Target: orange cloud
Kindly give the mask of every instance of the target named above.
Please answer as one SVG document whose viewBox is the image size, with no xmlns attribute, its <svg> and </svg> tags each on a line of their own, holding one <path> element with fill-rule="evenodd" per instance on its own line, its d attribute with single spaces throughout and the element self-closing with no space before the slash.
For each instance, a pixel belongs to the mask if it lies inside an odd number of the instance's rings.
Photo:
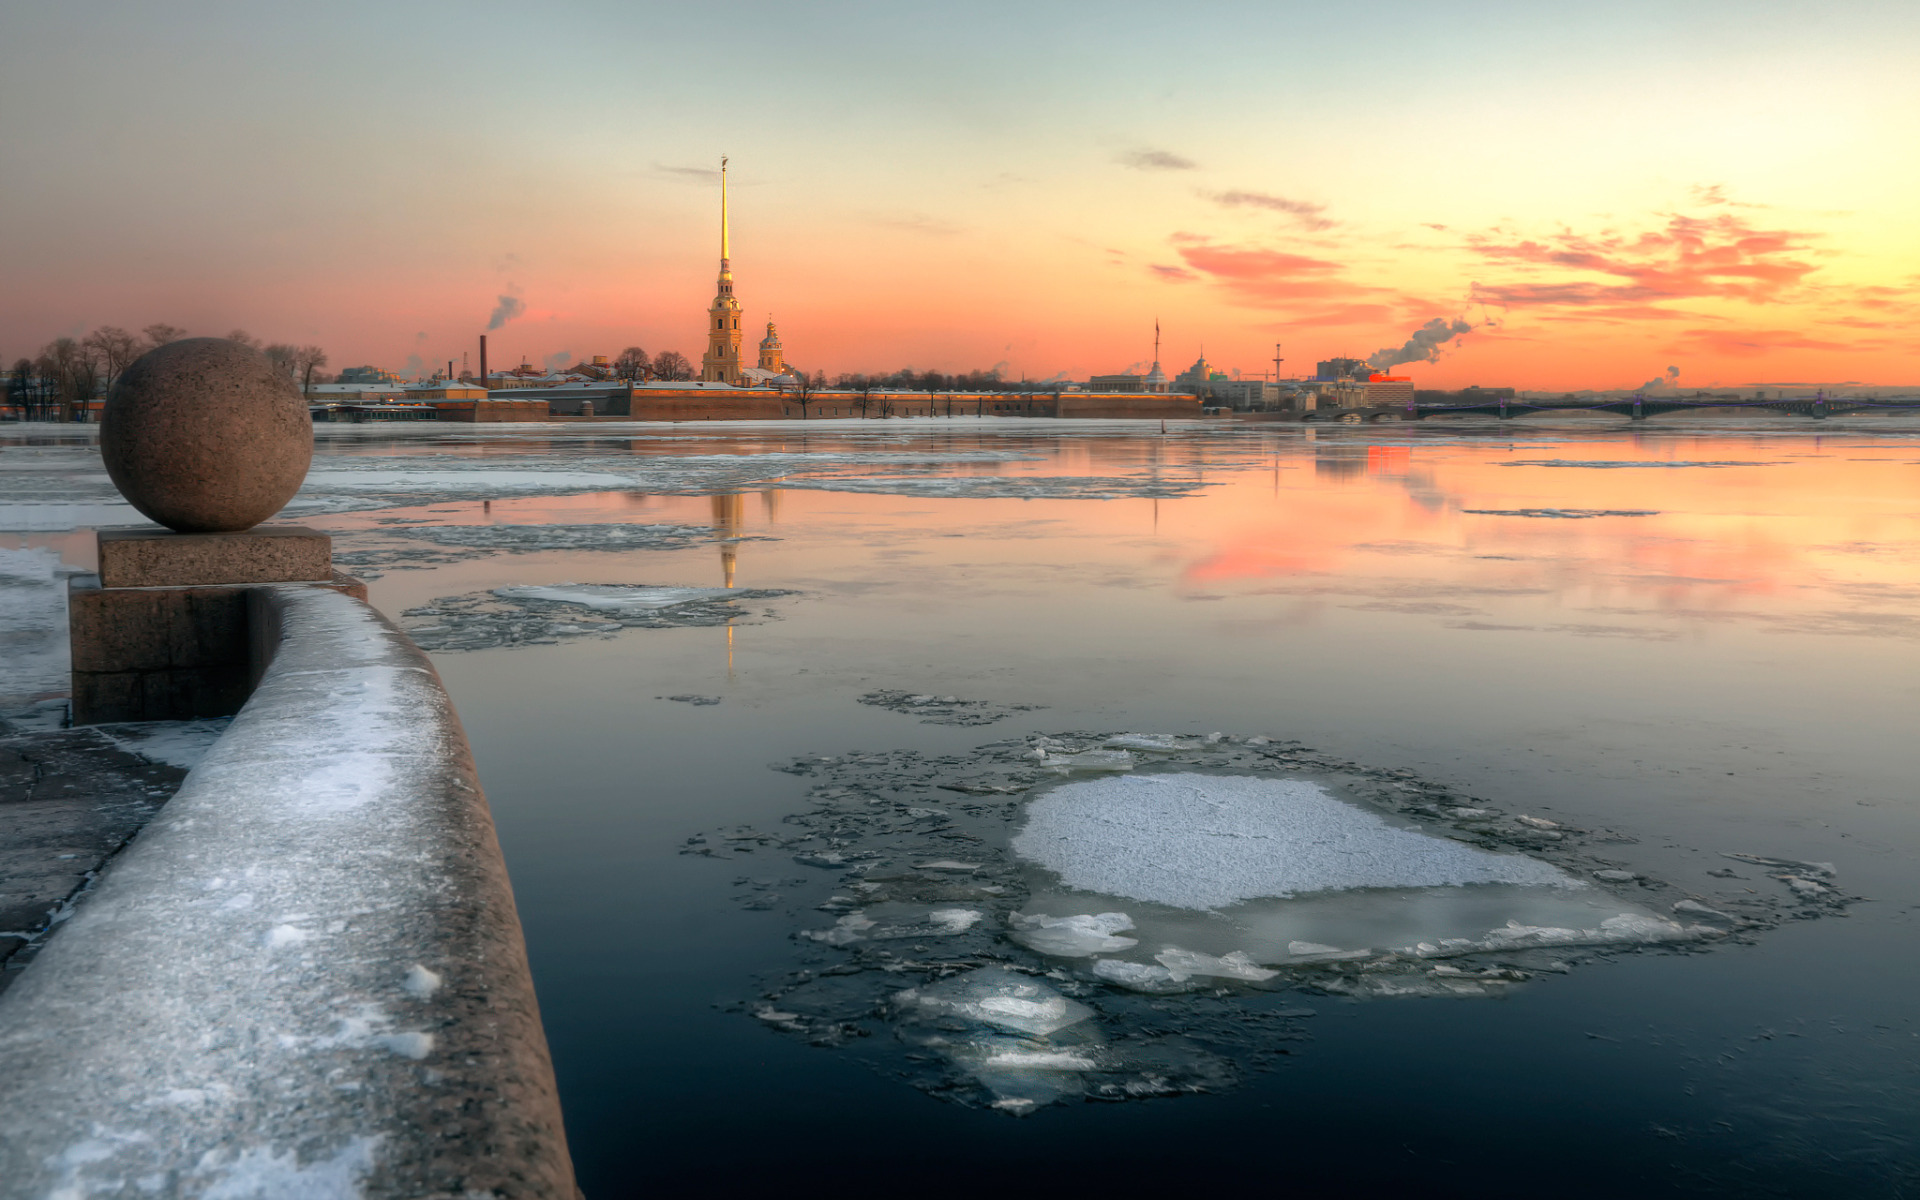
<svg viewBox="0 0 1920 1200">
<path fill-rule="evenodd" d="M 1815 338 L 1794 330 L 1751 330 L 1694 329 L 1685 331 L 1675 348 L 1682 351 L 1711 353 L 1736 357 L 1752 357 L 1779 350 L 1854 350 L 1857 346 Z"/>
<path fill-rule="evenodd" d="M 1483 235 L 1469 237 L 1467 247 L 1487 262 L 1514 266 L 1527 275 L 1566 272 L 1561 278 L 1472 284 L 1475 300 L 1510 307 L 1552 307 L 1607 310 L 1634 319 L 1648 319 L 1662 302 L 1704 298 L 1738 299 L 1756 303 L 1779 302 L 1818 267 L 1804 256 L 1812 233 L 1755 228 L 1745 217 L 1724 213 L 1705 218 L 1671 214 L 1664 228 L 1633 235 L 1610 233 L 1589 236 L 1566 231 L 1545 240 L 1502 241 Z"/>
</svg>

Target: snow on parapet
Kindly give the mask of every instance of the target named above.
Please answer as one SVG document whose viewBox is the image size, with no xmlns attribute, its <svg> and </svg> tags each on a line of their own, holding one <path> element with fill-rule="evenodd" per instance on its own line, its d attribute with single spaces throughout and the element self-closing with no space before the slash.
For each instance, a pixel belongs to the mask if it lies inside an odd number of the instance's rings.
<svg viewBox="0 0 1920 1200">
<path fill-rule="evenodd" d="M 104 874 L 90 902 L 0 1001 L 0 1190 L 10 1194 L 119 1194 L 127 1180 L 164 1179 L 169 1192 L 198 1195 L 449 1195 L 495 1187 L 533 1198 L 575 1196 L 546 1047 L 505 871 L 458 719 L 426 656 L 367 605 L 335 591 L 291 585 L 253 590 L 250 619 L 276 648 L 258 688 L 162 811 Z M 510 1163 L 493 1152 L 509 1142 L 519 1148 Z"/>
<path fill-rule="evenodd" d="M 1187 774 L 1106 777 L 1062 785 L 1030 804 L 1027 825 L 1011 842 L 1019 856 L 1058 873 L 1067 887 L 1203 911 L 1254 899 L 1363 888 L 1398 888 L 1497 883 L 1573 888 L 1587 886 L 1552 865 L 1528 857 L 1493 853 L 1414 830 L 1393 827 L 1381 815 L 1335 798 L 1319 785 L 1307 781 Z"/>
</svg>

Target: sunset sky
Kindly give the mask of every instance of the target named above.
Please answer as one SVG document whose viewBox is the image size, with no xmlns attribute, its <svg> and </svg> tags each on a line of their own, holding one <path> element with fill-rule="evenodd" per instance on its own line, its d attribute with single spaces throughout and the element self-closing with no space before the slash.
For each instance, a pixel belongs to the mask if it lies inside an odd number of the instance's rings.
<svg viewBox="0 0 1920 1200">
<path fill-rule="evenodd" d="M 324 345 L 333 365 L 428 366 L 471 350 L 497 310 L 492 362 L 564 362 L 633 345 L 699 356 L 717 259 L 717 158 L 732 156 L 736 289 L 752 321 L 777 318 L 790 361 L 827 371 L 989 367 L 1035 380 L 1145 367 L 1157 317 L 1169 371 L 1204 353 L 1218 368 L 1265 371 L 1280 340 L 1290 374 L 1332 354 L 1372 355 L 1437 319 L 1450 332 L 1437 360 L 1402 367 L 1425 387 L 1477 383 L 1553 389 L 1793 383 L 1920 384 L 1920 6 L 1911 1 L 1537 3 L 824 4 L 130 3 L 63 2 L 0 6 L 0 352 L 10 361 L 58 335 L 155 322 Z"/>
</svg>

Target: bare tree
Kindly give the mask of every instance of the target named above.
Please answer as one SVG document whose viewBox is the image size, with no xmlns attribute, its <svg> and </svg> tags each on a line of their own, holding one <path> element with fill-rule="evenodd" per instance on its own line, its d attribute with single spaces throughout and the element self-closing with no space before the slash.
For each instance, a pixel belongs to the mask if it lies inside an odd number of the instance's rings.
<svg viewBox="0 0 1920 1200">
<path fill-rule="evenodd" d="M 646 352 L 639 346 L 630 346 L 623 350 L 614 361 L 615 376 L 629 382 L 645 379 L 652 364 Z"/>
<path fill-rule="evenodd" d="M 653 367 L 656 378 L 671 381 L 687 381 L 693 379 L 693 369 L 691 363 L 683 355 L 676 351 L 669 350 L 661 352 L 654 360 Z"/>
<path fill-rule="evenodd" d="M 870 376 L 862 374 L 855 377 L 854 386 L 859 398 L 856 403 L 862 417 L 866 417 L 871 403 L 871 394 L 874 389 L 876 381 Z"/>
<path fill-rule="evenodd" d="M 9 407 L 18 407 L 23 419 L 31 419 L 33 414 L 34 365 L 30 359 L 20 358 L 13 364 L 8 381 L 7 402 Z"/>
<path fill-rule="evenodd" d="M 155 348 L 185 338 L 188 334 L 188 330 L 162 323 L 157 323 L 144 327 L 143 332 L 150 347 Z"/>
<path fill-rule="evenodd" d="M 263 351 L 275 370 L 291 378 L 295 375 L 296 369 L 295 362 L 299 349 L 291 344 L 276 343 L 267 345 Z"/>
<path fill-rule="evenodd" d="M 86 403 L 96 395 L 99 383 L 99 363 L 94 350 L 71 337 L 59 337 L 44 347 L 36 365 L 44 384 L 50 384 L 58 403 L 64 408 Z"/>
<path fill-rule="evenodd" d="M 306 345 L 298 348 L 294 356 L 294 369 L 299 375 L 301 379 L 303 395 L 309 395 L 316 370 L 327 365 L 328 359 L 323 349 L 316 345 Z"/>
<path fill-rule="evenodd" d="M 240 329 L 235 328 L 226 335 L 226 339 L 254 349 L 259 349 L 261 345 L 261 340 Z"/>
<path fill-rule="evenodd" d="M 123 329 L 112 326 L 102 326 L 84 339 L 83 344 L 96 355 L 104 377 L 102 381 L 104 387 L 110 389 L 119 376 L 140 353 L 140 345 L 135 336 Z"/>
<path fill-rule="evenodd" d="M 803 373 L 784 378 L 781 385 L 783 392 L 791 387 L 791 395 L 802 409 L 803 420 L 808 418 L 809 407 L 816 399 L 814 382 Z"/>
</svg>

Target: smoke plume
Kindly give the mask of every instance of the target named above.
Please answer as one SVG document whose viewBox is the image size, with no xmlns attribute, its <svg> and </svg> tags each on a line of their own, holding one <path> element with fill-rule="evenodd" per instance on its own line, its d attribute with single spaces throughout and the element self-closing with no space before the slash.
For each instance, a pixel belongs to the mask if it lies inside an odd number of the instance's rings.
<svg viewBox="0 0 1920 1200">
<path fill-rule="evenodd" d="M 491 315 L 487 327 L 488 332 L 498 329 L 511 320 L 523 314 L 525 310 L 524 302 L 516 296 L 502 293 L 498 298 L 498 302 Z"/>
<path fill-rule="evenodd" d="M 1680 372 L 1677 366 L 1669 365 L 1664 376 L 1652 379 L 1643 384 L 1638 390 L 1644 391 L 1670 389 L 1676 385 Z"/>
<path fill-rule="evenodd" d="M 1416 330 L 1400 348 L 1384 348 L 1369 356 L 1368 363 L 1374 371 L 1385 371 L 1396 365 L 1412 362 L 1433 362 L 1438 360 L 1441 345 L 1458 335 L 1470 332 L 1475 327 L 1464 320 L 1456 318 L 1451 321 L 1441 318 L 1434 318 Z"/>
</svg>

